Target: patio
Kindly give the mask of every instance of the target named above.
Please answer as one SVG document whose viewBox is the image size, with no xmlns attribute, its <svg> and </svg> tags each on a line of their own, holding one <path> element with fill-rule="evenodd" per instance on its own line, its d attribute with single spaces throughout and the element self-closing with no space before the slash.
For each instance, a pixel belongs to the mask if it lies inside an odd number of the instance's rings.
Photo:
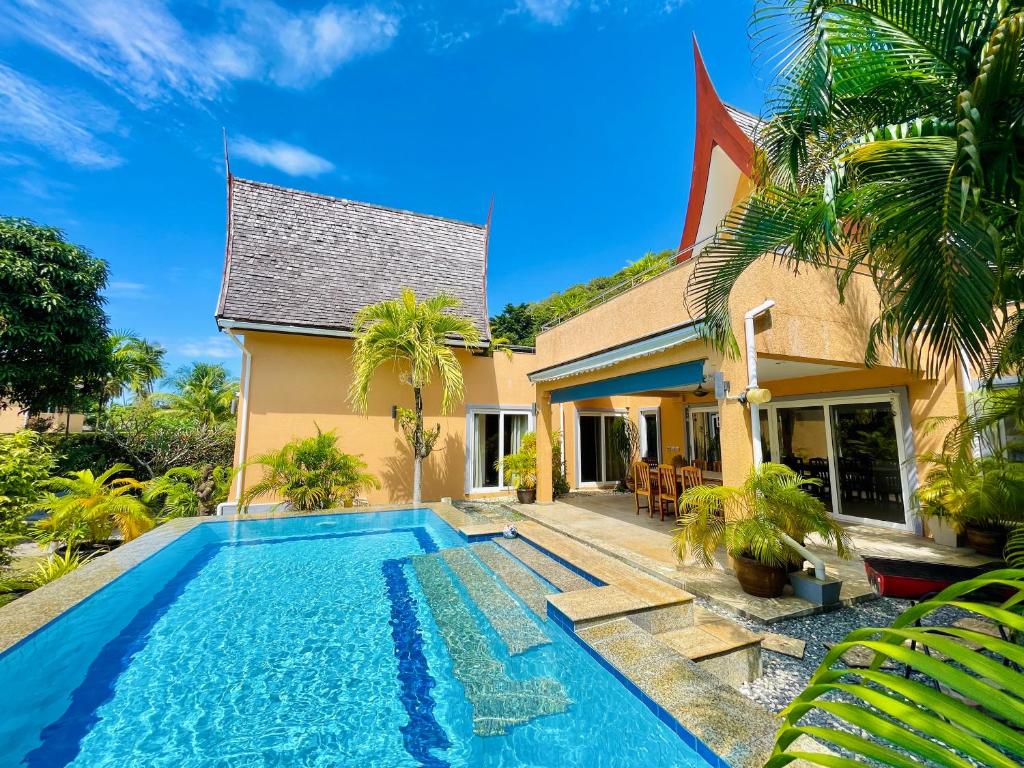
<svg viewBox="0 0 1024 768">
<path fill-rule="evenodd" d="M 829 610 L 790 595 L 775 599 L 756 598 L 744 593 L 729 570 L 724 551 L 719 554 L 717 567 L 711 571 L 691 563 L 679 563 L 672 548 L 671 521 L 636 514 L 632 495 L 609 492 L 570 495 L 550 504 L 522 505 L 508 503 L 508 507 L 525 516 L 698 596 L 707 598 L 724 611 L 767 624 Z M 866 526 L 848 526 L 856 549 L 852 559 L 843 560 L 822 547 L 811 544 L 809 548 L 825 560 L 827 573 L 843 580 L 841 599 L 843 606 L 875 598 L 868 582 L 860 557 L 870 555 L 972 565 L 984 563 L 992 559 L 975 555 L 969 550 L 957 550 L 936 545 L 927 539 L 886 529 Z"/>
</svg>

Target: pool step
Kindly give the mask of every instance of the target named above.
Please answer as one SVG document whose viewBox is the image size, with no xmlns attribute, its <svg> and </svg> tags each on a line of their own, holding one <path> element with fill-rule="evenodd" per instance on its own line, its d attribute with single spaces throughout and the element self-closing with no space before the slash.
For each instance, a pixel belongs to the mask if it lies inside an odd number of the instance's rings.
<svg viewBox="0 0 1024 768">
<path fill-rule="evenodd" d="M 654 635 L 658 641 L 686 657 L 728 684 L 737 687 L 761 677 L 761 646 L 762 636 L 754 633 L 735 623 L 699 607 L 694 610 L 694 626 L 661 633 Z"/>
<path fill-rule="evenodd" d="M 439 555 L 422 555 L 412 557 L 413 567 L 453 663 L 453 674 L 462 684 L 473 711 L 473 732 L 482 736 L 505 734 L 511 727 L 544 715 L 564 712 L 571 703 L 561 683 L 550 677 L 521 680 L 511 678 L 500 661 L 492 655 L 490 644 L 457 590 L 450 572 Z"/>
<path fill-rule="evenodd" d="M 554 589 L 547 585 L 523 564 L 491 542 L 471 544 L 470 548 L 476 556 L 502 580 L 510 590 L 520 598 L 534 614 L 545 620 L 547 616 L 547 595 L 553 593 Z"/>
<path fill-rule="evenodd" d="M 500 585 L 493 574 L 485 570 L 478 560 L 465 548 L 442 549 L 441 555 L 462 583 L 472 600 L 488 620 L 511 655 L 517 655 L 537 646 L 548 643 L 550 639 L 537 623 Z"/>
<path fill-rule="evenodd" d="M 593 587 L 593 584 L 526 542 L 520 539 L 495 538 L 494 542 L 517 558 L 562 592 L 569 592 Z"/>
</svg>

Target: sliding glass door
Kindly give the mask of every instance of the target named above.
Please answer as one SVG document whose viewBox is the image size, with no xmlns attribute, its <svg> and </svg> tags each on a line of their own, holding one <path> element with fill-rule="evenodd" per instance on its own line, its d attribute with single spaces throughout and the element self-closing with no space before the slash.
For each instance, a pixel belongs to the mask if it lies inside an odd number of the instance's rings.
<svg viewBox="0 0 1024 768">
<path fill-rule="evenodd" d="M 468 470 L 470 492 L 501 490 L 506 487 L 503 481 L 503 458 L 519 450 L 522 438 L 530 429 L 531 412 L 527 410 L 508 411 L 496 409 L 470 409 L 467 439 L 470 447 L 468 453 L 470 466 Z"/>
<path fill-rule="evenodd" d="M 578 413 L 577 430 L 578 485 L 596 485 L 616 483 L 624 477 L 626 470 L 625 461 L 619 448 L 620 442 L 617 438 L 621 422 L 627 417 L 617 413 Z"/>
<path fill-rule="evenodd" d="M 909 486 L 902 433 L 902 416 L 896 399 L 850 396 L 789 403 L 780 402 L 761 409 L 770 415 L 761 425 L 768 427 L 770 452 L 765 452 L 804 476 L 818 480 L 820 484 L 809 490 L 823 501 L 837 517 L 852 522 L 902 528 L 907 526 L 906 490 Z"/>
</svg>

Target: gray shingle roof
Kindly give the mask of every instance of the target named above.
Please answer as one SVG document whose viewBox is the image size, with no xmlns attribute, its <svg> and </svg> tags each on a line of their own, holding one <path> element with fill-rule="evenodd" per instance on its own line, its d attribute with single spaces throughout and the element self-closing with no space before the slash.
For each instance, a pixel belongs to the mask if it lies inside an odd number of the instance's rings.
<svg viewBox="0 0 1024 768">
<path fill-rule="evenodd" d="M 725 103 L 725 109 L 743 132 L 754 142 L 757 143 L 758 134 L 763 122 L 760 118 L 750 113 Z"/>
<path fill-rule="evenodd" d="M 324 330 L 351 330 L 353 314 L 366 304 L 397 297 L 402 287 L 412 288 L 421 299 L 446 291 L 463 301 L 460 312 L 473 320 L 483 339 L 489 338 L 485 292 L 487 232 L 484 226 L 232 178 L 230 186 L 229 241 L 217 315 L 218 320 L 272 324 Z"/>
</svg>

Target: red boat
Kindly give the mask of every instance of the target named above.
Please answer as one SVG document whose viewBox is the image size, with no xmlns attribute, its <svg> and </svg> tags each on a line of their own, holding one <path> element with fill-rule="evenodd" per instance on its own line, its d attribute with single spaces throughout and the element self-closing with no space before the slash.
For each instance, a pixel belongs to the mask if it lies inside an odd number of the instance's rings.
<svg viewBox="0 0 1024 768">
<path fill-rule="evenodd" d="M 987 563 L 979 566 L 952 565 L 941 563 L 874 557 L 864 557 L 864 565 L 868 580 L 876 594 L 883 597 L 899 598 L 919 601 L 935 594 L 955 583 L 980 576 L 987 572 L 1006 567 L 1002 562 Z"/>
</svg>

